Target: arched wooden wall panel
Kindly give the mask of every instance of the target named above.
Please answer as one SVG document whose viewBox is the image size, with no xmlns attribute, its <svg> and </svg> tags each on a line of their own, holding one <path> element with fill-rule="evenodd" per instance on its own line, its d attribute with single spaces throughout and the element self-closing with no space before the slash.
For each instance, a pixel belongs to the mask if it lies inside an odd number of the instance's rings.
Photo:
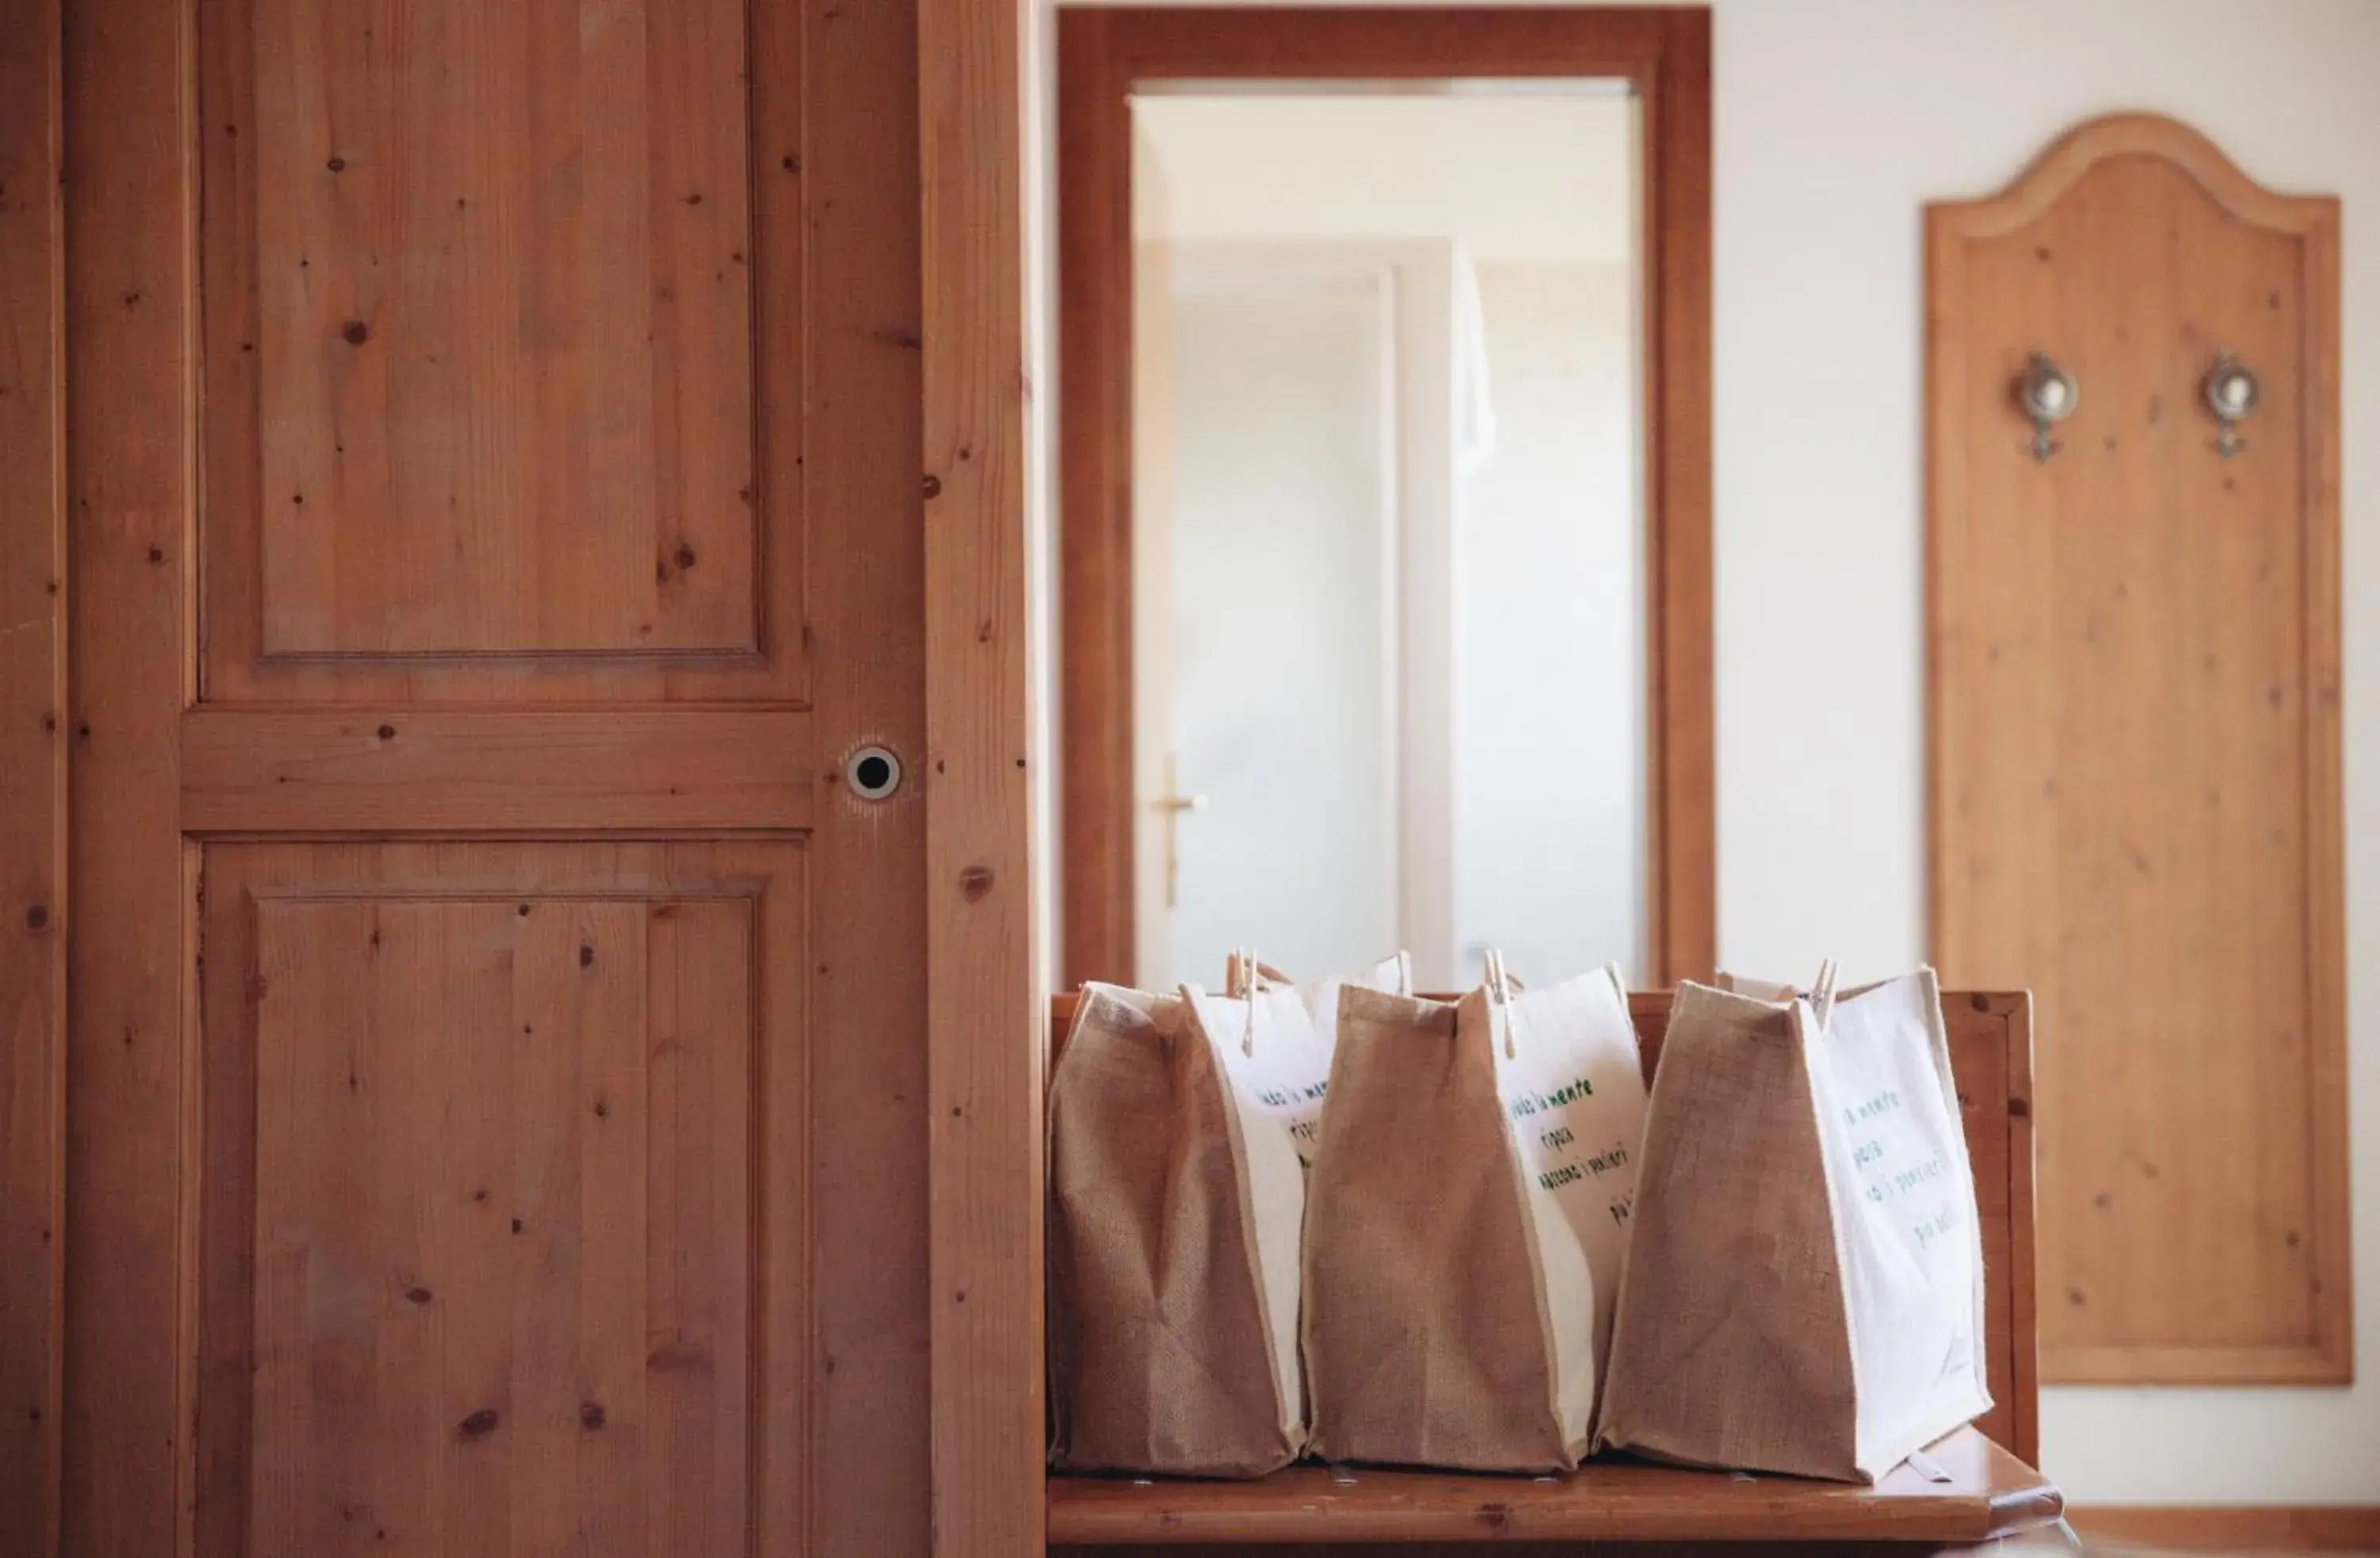
<svg viewBox="0 0 2380 1558">
<path fill-rule="evenodd" d="M 2338 203 L 2264 190 L 2187 126 L 2130 114 L 2076 128 L 2000 195 L 1928 211 L 1932 938 L 1947 982 L 2032 989 L 2037 1001 L 2043 1377 L 2049 1382 L 2317 1382 L 2350 1378 L 2338 676 Z M 2075 374 L 2080 398 L 2043 460 L 2010 389 L 2037 349 Z M 2227 457 L 2203 385 L 2223 350 L 2260 375 L 2265 396 Z"/>
</svg>

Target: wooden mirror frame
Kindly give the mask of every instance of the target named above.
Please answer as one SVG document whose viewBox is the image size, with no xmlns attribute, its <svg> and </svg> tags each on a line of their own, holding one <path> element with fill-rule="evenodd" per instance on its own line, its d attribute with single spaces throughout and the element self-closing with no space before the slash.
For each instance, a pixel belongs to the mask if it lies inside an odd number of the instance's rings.
<svg viewBox="0 0 2380 1558">
<path fill-rule="evenodd" d="M 1070 7 L 1059 12 L 1058 196 L 1062 980 L 1129 980 L 1135 964 L 1132 595 L 1132 205 L 1129 95 L 1135 82 L 1159 79 L 1593 77 L 1627 79 L 1642 104 L 1643 510 L 1646 526 L 1647 955 L 1650 984 L 1710 976 L 1716 960 L 1711 568 L 1710 301 L 1711 253 L 1710 16 L 1705 7 L 1475 9 L 1376 8 Z"/>
</svg>

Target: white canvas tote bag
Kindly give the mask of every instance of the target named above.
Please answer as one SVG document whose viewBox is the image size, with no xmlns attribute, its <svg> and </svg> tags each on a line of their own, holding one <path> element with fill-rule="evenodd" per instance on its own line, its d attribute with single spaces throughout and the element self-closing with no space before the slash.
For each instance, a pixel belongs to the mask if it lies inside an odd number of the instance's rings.
<svg viewBox="0 0 2380 1558">
<path fill-rule="evenodd" d="M 1616 966 L 1542 990 L 1523 990 L 1506 976 L 1500 956 L 1490 956 L 1490 990 L 1504 992 L 1489 1011 L 1501 1019 L 1501 1041 L 1494 1046 L 1498 1089 L 1532 1220 L 1554 1346 L 1555 1400 L 1565 1442 L 1582 1455 L 1589 1445 L 1596 1398 L 1609 1348 L 1630 1231 L 1647 1099 L 1638 1040 L 1629 1013 L 1625 980 Z"/>
<path fill-rule="evenodd" d="M 1220 1056 L 1234 1079 L 1265 1112 L 1285 1124 L 1302 1163 L 1311 1166 L 1336 1041 L 1340 992 L 1350 985 L 1402 995 L 1413 993 L 1410 955 L 1402 951 L 1360 973 L 1295 983 L 1245 949 L 1232 952 L 1227 962 L 1225 994 L 1250 1002 L 1245 1040 L 1236 1053 Z"/>
<path fill-rule="evenodd" d="M 1650 1104 L 1629 1264 L 1617 1317 L 1597 1442 L 1682 1462 L 1872 1482 L 1923 1446 L 1990 1408 L 1985 1372 L 1981 1231 L 1935 975 L 1928 969 L 1836 997 L 1830 966 L 1811 995 L 1767 999 L 1686 983 L 1678 990 Z"/>
<path fill-rule="evenodd" d="M 1305 1208 L 1306 1163 L 1325 1095 L 1341 989 L 1352 982 L 1373 987 L 1376 981 L 1409 982 L 1408 966 L 1402 954 L 1354 979 L 1333 977 L 1304 984 L 1287 983 L 1248 954 L 1235 955 L 1228 975 L 1237 988 L 1220 997 L 1188 985 L 1180 992 L 1190 1036 L 1206 1047 L 1223 1087 L 1245 1198 L 1282 1438 L 1303 1444 L 1308 1421 L 1298 1342 L 1301 1243 Z"/>
</svg>

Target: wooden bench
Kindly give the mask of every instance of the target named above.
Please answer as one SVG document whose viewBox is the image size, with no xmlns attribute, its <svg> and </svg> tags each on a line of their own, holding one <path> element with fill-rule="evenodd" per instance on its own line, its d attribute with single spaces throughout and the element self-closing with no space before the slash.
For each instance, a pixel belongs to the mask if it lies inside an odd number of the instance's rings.
<svg viewBox="0 0 2380 1558">
<path fill-rule="evenodd" d="M 1849 1541 L 1967 1547 L 2057 1527 L 2063 1503 L 2055 1486 L 2034 1468 L 2037 1456 L 2030 1000 L 2022 993 L 1945 992 L 1944 1009 L 1976 1187 L 1985 1262 L 1986 1364 L 1995 1407 L 1989 1416 L 1928 1451 L 1951 1480 L 1935 1483 L 1904 1466 L 1873 1488 L 1599 1461 L 1552 1479 L 1301 1465 L 1259 1479 L 1231 1482 L 1052 1475 L 1048 1487 L 1049 1542 L 1081 1556 L 1153 1543 L 1221 1552 L 1292 1552 L 1305 1545 L 1335 1555 L 1369 1550 L 1407 1558 L 1494 1543 L 1504 1552 L 1557 1552 L 1580 1543 L 1829 1545 Z M 1666 992 L 1631 995 L 1648 1081 L 1657 1066 L 1670 999 Z M 1074 1017 L 1074 996 L 1052 1000 L 1052 1063 Z"/>
</svg>

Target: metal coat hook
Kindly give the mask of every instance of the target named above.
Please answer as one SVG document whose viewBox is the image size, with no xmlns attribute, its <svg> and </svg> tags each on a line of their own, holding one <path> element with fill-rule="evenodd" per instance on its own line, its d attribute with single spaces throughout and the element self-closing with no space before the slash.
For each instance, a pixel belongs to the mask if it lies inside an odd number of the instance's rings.
<svg viewBox="0 0 2380 1558">
<path fill-rule="evenodd" d="M 2219 350 L 2204 384 L 2204 399 L 2218 421 L 2218 435 L 2213 446 L 2220 457 L 2229 459 L 2247 444 L 2238 434 L 2236 426 L 2255 409 L 2261 399 L 2261 383 L 2254 372 L 2225 350 Z"/>
<path fill-rule="evenodd" d="M 2046 462 L 2063 446 L 2049 437 L 2051 426 L 2071 415 L 2079 402 L 2079 387 L 2073 376 L 2042 351 L 2032 352 L 2025 373 L 2016 382 L 2015 392 L 2018 404 L 2034 426 L 2031 450 L 2036 461 Z"/>
</svg>

